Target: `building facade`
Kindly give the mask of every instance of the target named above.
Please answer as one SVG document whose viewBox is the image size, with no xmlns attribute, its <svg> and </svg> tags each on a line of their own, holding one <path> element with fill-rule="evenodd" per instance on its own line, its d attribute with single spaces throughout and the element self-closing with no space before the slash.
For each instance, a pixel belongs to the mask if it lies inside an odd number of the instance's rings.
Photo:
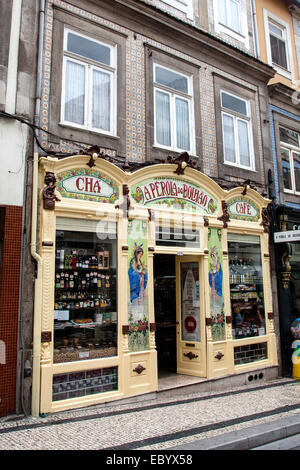
<svg viewBox="0 0 300 470">
<path fill-rule="evenodd" d="M 256 6 L 257 30 L 259 39 L 260 59 L 274 67 L 276 74 L 269 84 L 270 106 L 270 114 L 269 118 L 271 133 L 274 171 L 268 175 L 274 201 L 272 206 L 274 226 L 272 232 L 289 232 L 298 230 L 299 211 L 298 169 L 300 128 L 299 73 L 299 16 L 300 6 L 298 1 L 262 1 L 256 0 Z M 288 233 L 280 237 L 280 243 L 274 243 L 275 265 L 278 287 L 279 315 L 281 336 L 282 375 L 290 375 L 292 370 L 292 352 L 291 345 L 293 341 L 290 331 L 291 322 L 299 317 L 298 282 L 299 261 L 298 252 L 298 242 L 293 242 L 296 232 L 287 239 Z M 273 243 L 275 235 L 271 236 Z"/>
<path fill-rule="evenodd" d="M 25 180 L 32 169 L 27 159 L 33 153 L 32 140 L 32 133 L 27 123 L 33 121 L 35 96 L 35 65 L 36 43 L 38 30 L 36 6 L 36 1 L 27 1 L 16 0 L 9 2 L 1 1 L 0 87 L 0 139 L 1 143 L 0 206 L 0 362 L 0 417 L 22 412 L 23 408 L 20 390 L 24 390 L 25 362 L 30 370 L 31 358 L 32 325 L 30 320 L 32 309 L 31 292 L 33 288 L 33 271 L 27 271 L 24 253 L 26 244 L 31 244 L 25 232 L 25 220 L 28 215 L 25 205 L 26 197 L 26 187 Z M 27 310 L 27 320 L 23 322 L 23 318 Z M 31 262 L 29 257 L 29 267 Z M 26 276 L 26 286 L 24 281 Z"/>
<path fill-rule="evenodd" d="M 274 68 L 257 58 L 253 3 L 244 0 L 225 3 L 187 0 L 74 1 L 48 0 L 40 8 L 38 83 L 40 87 L 37 121 L 39 146 L 33 152 L 32 193 L 27 199 L 32 211 L 32 223 L 26 227 L 32 233 L 30 254 L 35 261 L 33 330 L 31 411 L 33 415 L 78 407 L 156 391 L 162 375 L 174 373 L 203 380 L 234 377 L 238 384 L 250 377 L 277 377 L 278 365 L 270 268 L 268 204 L 266 177 L 273 164 L 270 140 L 268 83 L 274 76 Z"/>
</svg>

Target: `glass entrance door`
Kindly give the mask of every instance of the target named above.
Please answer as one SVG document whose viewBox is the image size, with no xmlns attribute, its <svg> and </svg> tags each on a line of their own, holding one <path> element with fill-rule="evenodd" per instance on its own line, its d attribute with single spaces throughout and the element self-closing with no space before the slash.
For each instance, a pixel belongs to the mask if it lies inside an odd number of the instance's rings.
<svg viewBox="0 0 300 470">
<path fill-rule="evenodd" d="M 177 373 L 201 377 L 206 377 L 206 346 L 205 327 L 203 273 L 202 272 L 203 267 L 201 258 L 193 256 L 176 257 L 176 275 L 177 311 L 176 315 L 177 359 Z"/>
</svg>

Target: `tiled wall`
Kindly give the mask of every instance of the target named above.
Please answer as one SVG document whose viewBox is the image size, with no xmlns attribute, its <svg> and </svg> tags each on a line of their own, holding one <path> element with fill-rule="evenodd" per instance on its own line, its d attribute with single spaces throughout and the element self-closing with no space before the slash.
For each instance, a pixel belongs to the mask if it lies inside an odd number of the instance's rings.
<svg viewBox="0 0 300 470">
<path fill-rule="evenodd" d="M 0 341 L 5 344 L 5 364 L 0 364 L 0 417 L 15 413 L 16 403 L 16 374 L 17 354 L 18 332 L 19 293 L 20 279 L 20 264 L 22 237 L 22 207 L 6 206 L 4 233 L 4 241 L 2 263 L 0 274 Z"/>
<path fill-rule="evenodd" d="M 217 142 L 215 120 L 216 122 L 214 99 L 213 73 L 218 72 L 225 76 L 231 77 L 223 72 L 177 50 L 160 43 L 154 39 L 137 34 L 128 29 L 82 9 L 77 8 L 70 3 L 60 0 L 48 0 L 46 11 L 46 27 L 43 85 L 41 124 L 45 131 L 49 130 L 49 110 L 51 71 L 51 49 L 53 29 L 53 5 L 84 19 L 91 21 L 101 27 L 109 28 L 113 31 L 118 31 L 127 35 L 126 59 L 126 157 L 132 161 L 142 162 L 146 160 L 146 106 L 145 71 L 144 42 L 176 57 L 184 59 L 200 68 L 200 103 L 202 127 L 202 148 L 203 166 L 202 171 L 209 176 L 218 176 L 217 163 Z M 77 150 L 71 145 L 62 141 L 58 144 L 49 143 L 47 134 L 42 135 L 42 146 L 46 149 L 69 153 Z M 256 101 L 258 122 L 260 122 L 258 101 Z M 234 77 L 235 82 L 244 85 L 244 81 Z M 262 152 L 261 139 L 259 139 L 260 156 L 262 160 Z"/>
</svg>

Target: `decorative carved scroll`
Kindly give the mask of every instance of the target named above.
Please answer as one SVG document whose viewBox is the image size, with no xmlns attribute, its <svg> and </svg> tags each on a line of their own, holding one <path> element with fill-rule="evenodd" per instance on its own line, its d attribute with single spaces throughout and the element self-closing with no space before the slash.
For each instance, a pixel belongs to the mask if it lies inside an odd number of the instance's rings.
<svg viewBox="0 0 300 470">
<path fill-rule="evenodd" d="M 48 343 L 52 342 L 52 332 L 50 331 L 43 331 L 41 334 L 41 342 L 44 343 Z"/>
<path fill-rule="evenodd" d="M 122 334 L 125 335 L 129 335 L 129 325 L 123 325 L 122 328 Z"/>
<path fill-rule="evenodd" d="M 281 276 L 283 288 L 287 290 L 289 286 L 291 275 L 291 271 L 292 269 L 290 264 L 291 252 L 288 245 L 288 248 L 284 253 L 281 260 L 282 261 L 282 265 Z"/>
<path fill-rule="evenodd" d="M 52 172 L 46 172 L 44 182 L 46 186 L 43 190 L 43 206 L 45 210 L 54 210 L 55 208 L 55 201 L 60 201 L 60 199 L 55 195 L 56 185 L 56 178 L 54 173 Z"/>
<path fill-rule="evenodd" d="M 190 166 L 191 166 L 189 154 L 187 152 L 183 152 L 178 156 L 174 157 L 170 156 L 168 156 L 167 161 L 170 163 L 176 164 L 178 165 L 176 170 L 174 172 L 175 174 L 180 175 L 184 175 L 185 168 L 189 165 Z"/>
<path fill-rule="evenodd" d="M 262 225 L 264 227 L 264 231 L 265 233 L 269 233 L 270 231 L 270 220 L 269 213 L 267 208 L 263 208 L 262 211 L 262 221 L 260 225 Z"/>
<path fill-rule="evenodd" d="M 221 360 L 224 356 L 224 354 L 223 353 L 219 351 L 215 356 L 216 359 Z"/>
<path fill-rule="evenodd" d="M 204 217 L 204 227 L 209 227 L 209 221 L 208 217 L 204 216 L 203 219 Z"/>
<path fill-rule="evenodd" d="M 228 222 L 230 222 L 230 217 L 228 211 L 228 206 L 227 202 L 223 200 L 222 202 L 222 206 L 223 214 L 222 216 L 218 217 L 218 221 L 219 220 L 223 222 L 223 227 L 226 228 L 228 227 Z"/>
<path fill-rule="evenodd" d="M 186 357 L 191 360 L 199 357 L 197 356 L 199 355 L 196 355 L 192 352 L 190 351 L 189 353 L 185 353 L 184 356 L 185 357 Z"/>
<path fill-rule="evenodd" d="M 140 364 L 134 369 L 133 370 L 133 371 L 138 373 L 139 374 L 140 374 L 145 370 L 147 369 L 145 368 Z"/>
</svg>

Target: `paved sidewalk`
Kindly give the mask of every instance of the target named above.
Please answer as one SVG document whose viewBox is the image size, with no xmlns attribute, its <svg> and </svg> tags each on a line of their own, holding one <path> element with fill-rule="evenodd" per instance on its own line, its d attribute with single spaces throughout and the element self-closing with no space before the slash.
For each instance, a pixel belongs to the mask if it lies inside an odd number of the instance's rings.
<svg viewBox="0 0 300 470">
<path fill-rule="evenodd" d="M 279 419 L 294 419 L 299 417 L 300 409 L 300 383 L 291 379 L 279 379 L 256 386 L 243 386 L 221 392 L 186 393 L 172 398 L 153 395 L 157 398 L 146 401 L 139 397 L 139 401 L 112 403 L 48 415 L 44 418 L 19 418 L 13 421 L 0 421 L 0 450 L 94 450 L 98 449 L 121 450 L 164 450 L 218 436 L 222 436 L 254 426 L 272 423 Z"/>
<path fill-rule="evenodd" d="M 273 421 L 261 424 L 236 431 L 229 432 L 212 438 L 206 438 L 192 442 L 172 447 L 168 450 L 255 450 L 258 448 L 261 450 L 271 450 L 272 448 L 285 447 L 289 448 L 291 441 L 297 440 L 297 445 L 300 446 L 300 417 L 300 413 Z M 273 442 L 284 440 L 288 437 L 290 438 L 290 443 L 286 441 L 280 446 L 279 442 Z"/>
</svg>

